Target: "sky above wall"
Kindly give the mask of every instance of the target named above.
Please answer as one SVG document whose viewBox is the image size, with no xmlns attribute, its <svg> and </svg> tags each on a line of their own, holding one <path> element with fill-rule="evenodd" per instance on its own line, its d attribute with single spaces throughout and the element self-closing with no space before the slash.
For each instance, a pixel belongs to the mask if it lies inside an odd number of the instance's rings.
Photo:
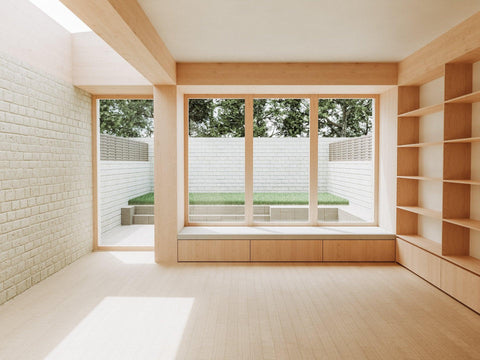
<svg viewBox="0 0 480 360">
<path fill-rule="evenodd" d="M 92 30 L 85 24 L 74 14 L 58 0 L 30 0 L 31 4 L 32 3 L 40 9 L 50 17 L 71 33 L 88 32 Z"/>
</svg>

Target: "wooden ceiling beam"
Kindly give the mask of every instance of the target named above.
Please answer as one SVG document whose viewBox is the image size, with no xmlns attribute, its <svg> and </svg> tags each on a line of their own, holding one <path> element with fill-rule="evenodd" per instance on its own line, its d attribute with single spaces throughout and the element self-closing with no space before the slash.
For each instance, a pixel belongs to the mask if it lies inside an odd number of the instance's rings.
<svg viewBox="0 0 480 360">
<path fill-rule="evenodd" d="M 177 85 L 184 85 L 397 85 L 397 63 L 177 63 Z"/>
<path fill-rule="evenodd" d="M 424 47 L 405 58 L 399 64 L 399 69 L 398 79 L 399 85 L 420 85 L 439 77 L 443 75 L 444 71 L 444 64 L 458 62 L 473 63 L 480 60 L 480 12 L 477 13 L 437 38 Z"/>
<path fill-rule="evenodd" d="M 142 8 L 136 0 L 60 0 L 66 6 L 146 78 L 155 85 L 176 83 L 176 62 Z"/>
</svg>

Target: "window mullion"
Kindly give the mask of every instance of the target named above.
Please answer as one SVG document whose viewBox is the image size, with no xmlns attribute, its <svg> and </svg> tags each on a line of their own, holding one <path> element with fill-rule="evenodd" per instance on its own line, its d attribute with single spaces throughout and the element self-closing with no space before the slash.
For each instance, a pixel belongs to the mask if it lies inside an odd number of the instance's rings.
<svg viewBox="0 0 480 360">
<path fill-rule="evenodd" d="M 310 156 L 309 191 L 309 221 L 311 225 L 317 225 L 318 221 L 318 100 L 317 96 L 310 96 L 310 125 L 309 129 L 310 149 Z"/>
<path fill-rule="evenodd" d="M 253 96 L 246 96 L 245 99 L 245 209 L 246 225 L 253 225 Z"/>
</svg>

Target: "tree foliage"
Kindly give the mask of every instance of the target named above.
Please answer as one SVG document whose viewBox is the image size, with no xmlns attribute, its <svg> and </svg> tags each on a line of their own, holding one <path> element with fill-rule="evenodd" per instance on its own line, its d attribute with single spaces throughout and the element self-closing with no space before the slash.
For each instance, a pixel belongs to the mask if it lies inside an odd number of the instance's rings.
<svg viewBox="0 0 480 360">
<path fill-rule="evenodd" d="M 241 99 L 190 99 L 188 104 L 189 110 L 189 135 L 196 137 L 245 137 L 245 101 Z M 253 104 L 254 110 L 254 116 L 253 133 L 254 137 L 304 137 L 309 135 L 309 102 L 305 99 L 255 99 Z M 318 133 L 324 137 L 354 137 L 368 134 L 372 128 L 373 99 L 320 99 L 318 113 Z M 125 137 L 150 137 L 153 133 L 153 102 L 149 100 L 100 100 L 100 129 L 102 133 Z"/>
<path fill-rule="evenodd" d="M 321 99 L 319 102 L 319 109 L 318 124 L 319 134 L 324 137 L 355 137 L 368 134 L 372 128 L 372 107 L 373 103 L 372 99 Z"/>
<path fill-rule="evenodd" d="M 132 100 L 117 99 L 113 100 L 100 100 L 100 133 L 107 134 L 123 137 L 150 137 L 153 133 L 153 100 Z"/>
<path fill-rule="evenodd" d="M 305 99 L 255 99 L 253 104 L 254 116 L 253 133 L 254 137 L 304 137 L 309 135 L 309 102 Z M 244 117 L 244 99 L 190 99 L 189 104 L 189 135 L 196 137 L 241 137 L 245 136 Z M 319 126 L 319 135 L 326 137 L 354 137 L 368 134 L 372 128 L 372 99 L 320 99 L 319 104 L 318 122 Z"/>
<path fill-rule="evenodd" d="M 245 137 L 244 116 L 245 103 L 243 99 L 189 99 L 189 135 L 196 137 Z"/>
</svg>

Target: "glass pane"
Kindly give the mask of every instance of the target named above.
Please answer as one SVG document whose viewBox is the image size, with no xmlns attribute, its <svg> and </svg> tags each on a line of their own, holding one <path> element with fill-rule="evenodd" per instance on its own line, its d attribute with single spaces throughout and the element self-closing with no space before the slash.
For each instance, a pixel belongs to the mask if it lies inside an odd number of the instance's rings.
<svg viewBox="0 0 480 360">
<path fill-rule="evenodd" d="M 188 176 L 189 206 L 189 222 L 195 223 L 214 222 L 241 222 L 245 220 L 245 115 L 244 117 L 245 103 L 243 99 L 189 99 Z"/>
<path fill-rule="evenodd" d="M 309 99 L 254 99 L 253 155 L 254 179 L 253 193 L 254 209 L 254 222 L 308 222 L 309 216 Z"/>
<path fill-rule="evenodd" d="M 373 222 L 374 216 L 374 99 L 319 99 L 318 126 L 319 137 L 318 146 L 318 198 L 319 202 L 318 221 L 323 222 L 350 223 L 357 222 Z"/>
<path fill-rule="evenodd" d="M 98 173 L 99 179 L 99 219 L 100 223 L 99 246 L 154 246 L 154 240 L 154 145 L 153 130 L 154 132 L 153 100 L 106 99 L 98 101 L 100 120 Z"/>
</svg>

